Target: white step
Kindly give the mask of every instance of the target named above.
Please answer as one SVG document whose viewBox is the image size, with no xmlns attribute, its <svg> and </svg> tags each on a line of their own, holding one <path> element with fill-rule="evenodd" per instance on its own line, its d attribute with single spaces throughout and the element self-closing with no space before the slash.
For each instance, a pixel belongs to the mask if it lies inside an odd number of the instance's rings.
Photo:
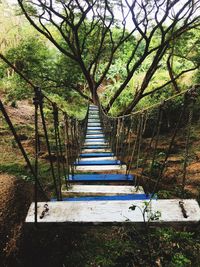
<svg viewBox="0 0 200 267">
<path fill-rule="evenodd" d="M 143 200 L 124 200 L 122 201 L 74 201 L 60 202 L 62 201 L 54 202 L 39 202 L 37 205 L 38 209 L 38 213 L 37 217 L 38 223 L 45 227 L 49 224 L 67 225 L 71 223 L 84 224 L 88 223 L 97 224 L 101 224 L 108 223 L 112 224 L 121 223 L 125 223 L 144 224 L 143 211 L 146 205 Z M 183 204 L 187 214 L 187 218 L 184 217 L 180 204 L 181 199 L 164 199 L 162 200 L 151 200 L 151 202 L 145 199 L 145 203 L 149 203 L 148 212 L 145 212 L 145 220 L 151 224 L 157 226 L 173 224 L 174 225 L 190 225 L 194 224 L 198 225 L 200 221 L 200 208 L 196 200 L 191 199 L 183 200 Z M 33 202 L 29 209 L 26 219 L 26 224 L 33 225 L 34 223 L 35 205 Z M 43 218 L 40 217 L 44 210 L 44 205 L 48 205 L 48 212 L 45 213 Z M 157 214 L 158 216 L 153 216 Z"/>
<path fill-rule="evenodd" d="M 111 171 L 126 170 L 126 165 L 85 165 L 83 166 L 75 166 L 75 170 L 79 172 L 98 172 L 107 171 Z"/>
<path fill-rule="evenodd" d="M 80 152 L 83 153 L 90 153 L 105 152 L 110 152 L 111 154 L 111 149 L 107 149 L 101 148 L 103 149 L 84 149 Z"/>
<path fill-rule="evenodd" d="M 84 143 L 85 146 L 90 145 L 108 145 L 108 143 L 104 141 L 105 142 L 100 141 L 100 142 L 97 141 L 95 142 L 88 141 Z"/>
<path fill-rule="evenodd" d="M 68 189 L 66 189 L 66 185 L 62 190 L 62 193 L 66 195 L 68 195 L 75 194 L 84 196 L 85 195 L 95 195 L 99 196 L 104 195 L 116 195 L 135 194 L 144 194 L 144 191 L 142 187 L 139 187 L 137 188 L 133 186 L 126 186 L 114 185 L 116 186 L 110 185 L 73 185 Z"/>
<path fill-rule="evenodd" d="M 86 142 L 94 142 L 92 143 L 99 142 L 106 142 L 105 138 L 100 138 L 94 139 L 96 138 L 91 138 L 87 137 L 89 138 L 85 139 Z"/>
<path fill-rule="evenodd" d="M 77 159 L 77 162 L 88 161 L 96 161 L 111 160 L 117 160 L 117 158 L 115 157 L 92 157 L 90 158 L 82 158 L 78 161 Z"/>
</svg>

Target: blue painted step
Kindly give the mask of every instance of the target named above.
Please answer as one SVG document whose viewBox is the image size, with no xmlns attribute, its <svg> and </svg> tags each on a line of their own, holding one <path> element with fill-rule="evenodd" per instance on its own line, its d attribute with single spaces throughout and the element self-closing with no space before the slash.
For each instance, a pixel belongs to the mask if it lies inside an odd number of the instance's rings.
<svg viewBox="0 0 200 267">
<path fill-rule="evenodd" d="M 78 182 L 85 181 L 103 181 L 101 182 L 109 181 L 113 182 L 126 181 L 134 181 L 134 177 L 133 175 L 117 174 L 75 174 L 74 176 L 70 175 L 69 177 L 69 181 L 74 181 Z"/>
<path fill-rule="evenodd" d="M 104 137 L 104 135 L 99 135 L 101 136 L 98 135 L 96 136 L 86 136 L 85 140 L 90 139 L 103 139 Z"/>
<path fill-rule="evenodd" d="M 86 143 L 87 141 L 90 142 L 94 143 L 97 142 L 104 144 L 106 141 L 107 140 L 99 140 L 101 141 L 93 140 L 89 139 L 91 138 L 87 138 L 85 139 Z M 88 141 L 88 140 L 89 140 L 90 141 Z"/>
<path fill-rule="evenodd" d="M 79 158 L 80 156 L 80 158 L 95 157 L 110 157 L 114 156 L 114 153 L 104 152 L 105 153 L 101 152 L 102 153 L 98 152 L 96 153 L 92 153 L 80 154 Z"/>
<path fill-rule="evenodd" d="M 106 145 L 86 145 L 82 148 L 85 149 L 101 149 L 110 148 Z"/>
<path fill-rule="evenodd" d="M 82 197 L 77 197 L 71 198 L 73 197 L 67 198 L 63 198 L 63 201 L 110 201 L 115 201 L 132 200 L 146 200 L 151 198 L 151 195 L 145 194 L 129 194 L 127 195 L 106 196 L 100 196 Z M 51 199 L 51 201 L 57 201 L 57 199 Z"/>
<path fill-rule="evenodd" d="M 93 165 L 119 165 L 122 163 L 118 160 L 100 160 L 96 161 L 85 161 L 75 162 L 74 165 L 77 166 L 85 166 L 86 164 L 86 166 L 90 165 L 88 166 Z"/>
<path fill-rule="evenodd" d="M 88 126 L 87 129 L 90 130 L 102 130 L 102 127 L 100 126 Z"/>
<path fill-rule="evenodd" d="M 88 127 L 101 127 L 101 123 L 91 122 L 92 123 L 88 123 L 87 126 Z"/>
</svg>

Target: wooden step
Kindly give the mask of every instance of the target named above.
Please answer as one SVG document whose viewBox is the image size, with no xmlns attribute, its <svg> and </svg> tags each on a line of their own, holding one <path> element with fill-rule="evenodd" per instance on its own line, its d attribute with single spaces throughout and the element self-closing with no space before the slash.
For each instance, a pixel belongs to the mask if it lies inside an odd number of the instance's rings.
<svg viewBox="0 0 200 267">
<path fill-rule="evenodd" d="M 80 156 L 80 158 L 95 157 L 110 157 L 114 156 L 114 153 L 104 152 L 105 153 L 98 152 L 100 153 L 94 153 L 80 154 L 79 158 Z"/>
<path fill-rule="evenodd" d="M 99 115 L 95 115 L 97 114 L 93 115 L 89 115 L 88 117 L 89 121 L 91 119 L 98 119 L 99 120 L 100 119 Z"/>
<path fill-rule="evenodd" d="M 90 142 L 88 141 L 84 143 L 83 148 L 97 148 L 95 147 L 102 148 L 109 147 L 109 144 L 105 142 L 101 142 L 95 141 L 97 142 Z"/>
<path fill-rule="evenodd" d="M 88 132 L 90 134 L 103 134 L 103 130 L 101 129 L 87 129 L 86 134 L 87 136 Z"/>
<path fill-rule="evenodd" d="M 91 196 L 72 197 L 68 197 L 62 198 L 62 201 L 72 201 L 76 202 L 89 201 L 119 201 L 136 200 L 149 200 L 151 197 L 151 195 L 143 194 L 125 194 L 121 195 L 115 195 Z M 57 201 L 57 199 L 52 198 L 51 201 Z"/>
<path fill-rule="evenodd" d="M 103 140 L 96 141 L 98 140 L 85 140 L 84 146 L 97 145 L 107 145 L 108 147 L 108 143 L 106 143 L 106 140 L 101 141 Z"/>
<path fill-rule="evenodd" d="M 85 148 L 87 149 L 82 149 L 81 153 L 84 153 L 82 154 L 87 153 L 111 153 L 111 149 L 109 148 L 105 148 L 97 149 Z"/>
<path fill-rule="evenodd" d="M 87 127 L 101 127 L 102 126 L 101 123 L 97 123 L 91 122 L 93 123 L 89 123 L 88 122 Z"/>
<path fill-rule="evenodd" d="M 198 225 L 200 221 L 200 208 L 196 200 L 192 199 L 163 199 L 161 200 L 146 200 L 144 206 L 144 200 L 135 200 L 113 201 L 74 201 L 38 202 L 37 205 L 38 209 L 37 218 L 39 224 L 45 227 L 48 225 L 58 225 L 62 226 L 72 224 L 77 224 L 81 225 L 88 224 L 111 224 L 132 223 L 140 225 L 144 225 L 144 221 L 143 212 L 146 205 L 149 205 L 148 212 L 144 212 L 145 220 L 149 222 L 150 225 L 158 226 L 167 225 L 176 225 L 180 226 L 187 225 L 191 226 L 192 224 Z M 33 202 L 30 207 L 25 221 L 26 225 L 34 225 L 35 204 Z M 187 217 L 185 217 L 180 203 L 183 203 L 184 209 L 186 211 Z M 49 210 L 40 218 L 46 206 Z"/>
<path fill-rule="evenodd" d="M 102 143 L 106 142 L 106 139 L 101 137 L 102 138 L 92 138 L 86 137 L 85 142 L 104 142 Z"/>
<path fill-rule="evenodd" d="M 93 135 L 91 136 L 98 135 L 104 135 L 103 131 L 87 131 L 86 134 L 86 136 Z"/>
<path fill-rule="evenodd" d="M 65 196 L 103 196 L 101 195 L 107 196 L 116 195 L 135 194 L 144 194 L 144 191 L 142 187 L 135 188 L 137 187 L 133 186 L 129 186 L 123 185 L 124 186 L 118 185 L 83 185 L 73 184 L 67 189 L 66 186 L 64 186 L 62 188 L 62 195 Z"/>
<path fill-rule="evenodd" d="M 126 165 L 84 165 L 86 166 L 82 165 L 83 166 L 78 165 L 80 166 L 75 166 L 75 170 L 78 172 L 96 172 L 111 171 L 124 170 L 125 172 L 126 168 Z"/>
<path fill-rule="evenodd" d="M 80 157 L 77 161 L 77 162 L 88 161 L 97 161 L 104 160 L 102 161 L 109 160 L 116 161 L 117 159 L 118 158 L 112 156 L 110 157 L 84 157 L 86 158 L 82 157 L 83 158 Z"/>
<path fill-rule="evenodd" d="M 89 112 L 94 111 L 99 111 L 98 107 L 90 107 L 89 110 Z"/>
<path fill-rule="evenodd" d="M 102 127 L 88 126 L 87 129 L 88 131 L 93 130 L 102 130 Z"/>
<path fill-rule="evenodd" d="M 99 114 L 99 109 L 97 108 L 92 108 L 90 109 L 89 110 L 89 114 L 94 114 L 92 113 L 98 112 Z"/>
<path fill-rule="evenodd" d="M 88 123 L 100 123 L 102 122 L 98 119 L 88 119 Z"/>
<path fill-rule="evenodd" d="M 70 182 L 77 181 L 75 182 L 88 181 L 98 181 L 102 182 L 109 181 L 115 182 L 124 181 L 134 181 L 134 176 L 129 174 L 130 175 L 118 174 L 76 174 L 72 176 L 72 175 L 69 176 L 69 180 Z"/>
<path fill-rule="evenodd" d="M 121 161 L 117 160 L 104 160 L 98 159 L 100 160 L 94 160 L 90 161 L 92 160 L 81 161 L 81 160 L 74 163 L 74 166 L 86 166 L 101 165 L 120 165 L 121 163 Z"/>
<path fill-rule="evenodd" d="M 102 139 L 103 137 L 103 140 L 105 136 L 103 135 L 105 134 L 99 134 L 93 135 L 95 134 L 89 134 L 91 135 L 86 135 L 86 139 Z"/>
<path fill-rule="evenodd" d="M 83 149 L 104 149 L 108 148 L 108 145 L 107 144 L 104 144 L 100 145 L 85 145 L 84 144 Z"/>
</svg>

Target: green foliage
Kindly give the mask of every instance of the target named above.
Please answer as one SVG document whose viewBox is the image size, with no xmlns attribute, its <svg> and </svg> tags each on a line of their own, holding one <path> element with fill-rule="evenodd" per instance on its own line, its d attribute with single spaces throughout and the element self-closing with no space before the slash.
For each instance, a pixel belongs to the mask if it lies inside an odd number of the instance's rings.
<svg viewBox="0 0 200 267">
<path fill-rule="evenodd" d="M 191 266 L 192 263 L 191 260 L 187 259 L 182 253 L 177 253 L 173 256 L 171 266 L 174 267 L 186 267 Z"/>
<path fill-rule="evenodd" d="M 42 41 L 43 40 L 38 39 L 34 36 L 32 37 L 27 37 L 27 39 L 22 41 L 17 47 L 13 48 L 11 48 L 7 51 L 6 56 L 15 66 L 18 70 L 25 74 L 25 76 L 29 79 L 34 80 L 38 79 L 39 72 L 40 73 L 46 73 L 51 65 L 52 57 L 54 57 L 50 54 L 50 50 L 47 47 Z"/>
</svg>

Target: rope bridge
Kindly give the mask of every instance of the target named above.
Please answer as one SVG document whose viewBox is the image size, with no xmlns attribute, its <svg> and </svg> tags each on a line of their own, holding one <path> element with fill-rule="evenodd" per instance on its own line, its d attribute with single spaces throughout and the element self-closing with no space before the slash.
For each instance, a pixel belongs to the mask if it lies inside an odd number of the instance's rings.
<svg viewBox="0 0 200 267">
<path fill-rule="evenodd" d="M 79 120 L 69 116 L 66 112 L 42 92 L 39 88 L 35 87 L 35 95 L 33 101 L 35 111 L 34 115 L 35 135 L 34 139 L 35 153 L 35 159 L 32 163 L 22 144 L 1 100 L 0 109 L 14 136 L 16 141 L 35 180 L 35 201 L 30 208 L 26 220 L 27 224 L 38 223 L 42 224 L 51 223 L 61 224 L 66 223 L 112 223 L 133 222 L 140 223 L 149 222 L 153 224 L 170 223 L 198 223 L 200 219 L 200 209 L 198 203 L 194 200 L 184 199 L 186 180 L 186 174 L 189 156 L 189 148 L 194 104 L 196 97 L 196 91 L 192 90 L 184 92 L 178 95 L 182 104 L 182 109 L 179 115 L 170 120 L 167 116 L 167 106 L 171 105 L 174 97 L 169 99 L 158 105 L 125 116 L 111 117 L 104 113 L 103 108 L 92 105 L 88 105 L 87 111 L 84 120 Z M 156 194 L 169 163 L 169 158 L 176 146 L 177 135 L 182 133 L 184 156 L 182 160 L 183 165 L 182 174 L 182 199 L 157 199 Z M 44 160 L 41 155 L 43 155 L 46 150 L 51 176 L 50 186 L 45 185 L 40 176 L 40 161 Z M 163 140 L 162 132 L 169 132 L 169 140 Z M 41 192 L 45 202 L 38 202 L 38 196 Z M 141 180 L 145 180 L 146 187 L 141 187 Z M 173 127 L 173 134 L 168 130 Z"/>
</svg>

